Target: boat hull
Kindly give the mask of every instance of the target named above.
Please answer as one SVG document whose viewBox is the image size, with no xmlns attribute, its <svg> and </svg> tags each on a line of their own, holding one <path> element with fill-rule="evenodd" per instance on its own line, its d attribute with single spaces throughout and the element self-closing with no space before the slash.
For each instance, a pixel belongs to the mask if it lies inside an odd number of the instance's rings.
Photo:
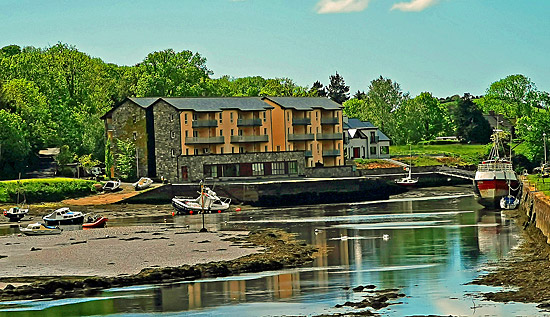
<svg viewBox="0 0 550 317">
<path fill-rule="evenodd" d="M 83 223 L 82 226 L 84 229 L 93 228 L 103 228 L 105 227 L 108 220 L 108 218 L 104 217 L 100 217 L 99 219 L 94 222 L 90 223 Z"/>
<path fill-rule="evenodd" d="M 504 197 L 509 195 L 517 196 L 519 188 L 519 183 L 517 180 L 495 179 L 481 179 L 479 180 L 475 180 L 474 182 L 476 197 L 479 203 L 484 206 L 490 208 L 498 208 L 500 205 L 500 200 Z M 510 183 L 511 190 L 509 190 L 509 185 Z"/>
<path fill-rule="evenodd" d="M 45 217 L 42 219 L 47 223 L 45 224 L 49 226 L 62 225 L 79 225 L 83 224 L 84 220 L 84 215 L 82 215 L 76 217 L 58 220 L 59 219 L 53 219 Z"/>
</svg>

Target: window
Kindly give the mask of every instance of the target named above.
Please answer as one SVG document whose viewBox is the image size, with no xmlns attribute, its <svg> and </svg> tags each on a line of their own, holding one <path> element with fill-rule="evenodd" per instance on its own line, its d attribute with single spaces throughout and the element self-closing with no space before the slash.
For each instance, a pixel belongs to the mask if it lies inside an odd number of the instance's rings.
<svg viewBox="0 0 550 317">
<path fill-rule="evenodd" d="M 263 120 L 265 123 L 266 119 L 266 112 L 265 111 L 261 114 L 263 114 Z"/>
<path fill-rule="evenodd" d="M 388 155 L 389 153 L 389 146 L 381 146 L 380 149 L 380 154 Z"/>
<path fill-rule="evenodd" d="M 198 131 L 193 131 L 193 137 L 196 137 L 194 138 L 198 137 Z"/>
<path fill-rule="evenodd" d="M 234 134 L 234 130 L 232 128 L 231 130 L 231 136 L 235 135 Z"/>
<path fill-rule="evenodd" d="M 268 152 L 268 146 L 265 146 L 265 152 Z"/>
<path fill-rule="evenodd" d="M 171 139 L 175 139 L 176 133 L 174 131 L 170 131 L 170 135 Z"/>
<path fill-rule="evenodd" d="M 135 130 L 133 133 L 133 140 L 137 140 L 137 133 Z"/>
<path fill-rule="evenodd" d="M 188 123 L 188 115 L 186 112 L 184 116 L 185 125 L 189 124 Z"/>
<path fill-rule="evenodd" d="M 278 144 L 277 149 L 278 153 L 280 150 L 280 146 Z"/>
<path fill-rule="evenodd" d="M 297 168 L 297 161 L 290 161 L 289 163 L 288 161 L 288 166 L 289 174 L 296 174 L 298 173 Z"/>
<path fill-rule="evenodd" d="M 211 165 L 211 177 L 216 178 L 218 177 L 217 168 L 217 166 L 215 165 Z"/>
<path fill-rule="evenodd" d="M 209 148 L 203 148 L 203 154 L 208 154 L 209 152 Z"/>
<path fill-rule="evenodd" d="M 267 135 L 267 128 L 264 128 L 264 135 Z"/>
<path fill-rule="evenodd" d="M 176 150 L 175 149 L 171 149 L 171 156 L 174 157 L 176 156 Z"/>
<path fill-rule="evenodd" d="M 224 147 L 221 147 L 220 152 L 222 154 L 224 154 Z"/>
<path fill-rule="evenodd" d="M 230 112 L 230 122 L 233 123 L 233 114 L 234 113 Z"/>
<path fill-rule="evenodd" d="M 190 131 L 186 130 L 185 132 L 185 136 L 187 139 L 188 136 L 188 132 Z"/>
<path fill-rule="evenodd" d="M 220 129 L 219 134 L 219 136 L 223 136 L 223 131 L 224 130 Z"/>
<path fill-rule="evenodd" d="M 219 122 L 221 125 L 222 121 L 222 113 L 219 113 Z"/>
<path fill-rule="evenodd" d="M 170 122 L 174 121 L 174 114 L 170 114 L 169 116 L 169 120 Z"/>
<path fill-rule="evenodd" d="M 245 153 L 244 147 L 240 146 L 242 147 L 239 147 L 239 153 Z"/>
<path fill-rule="evenodd" d="M 241 136 L 243 135 L 243 130 L 239 129 L 238 131 L 238 135 Z"/>
<path fill-rule="evenodd" d="M 257 176 L 265 175 L 264 174 L 264 164 L 262 163 L 253 163 L 252 166 L 252 175 Z"/>
<path fill-rule="evenodd" d="M 370 132 L 370 143 L 376 143 L 375 136 L 375 132 Z"/>
<path fill-rule="evenodd" d="M 318 111 L 315 111 L 316 117 L 316 121 L 318 121 L 318 115 L 319 115 Z"/>
<path fill-rule="evenodd" d="M 186 151 L 186 155 L 189 155 L 189 149 L 187 147 Z"/>
<path fill-rule="evenodd" d="M 285 172 L 284 162 L 272 162 L 272 174 L 275 175 L 283 175 Z"/>
<path fill-rule="evenodd" d="M 238 115 L 238 119 L 242 119 L 242 113 L 239 112 Z"/>
<path fill-rule="evenodd" d="M 373 147 L 370 147 L 370 154 L 372 155 L 376 155 L 377 153 L 376 147 L 375 146 L 371 146 Z"/>
<path fill-rule="evenodd" d="M 197 120 L 198 118 L 198 116 L 195 112 L 193 115 L 193 120 Z"/>
<path fill-rule="evenodd" d="M 287 121 L 290 121 L 290 114 L 291 113 L 287 112 Z"/>
<path fill-rule="evenodd" d="M 232 147 L 232 153 L 235 153 L 235 147 Z"/>
</svg>

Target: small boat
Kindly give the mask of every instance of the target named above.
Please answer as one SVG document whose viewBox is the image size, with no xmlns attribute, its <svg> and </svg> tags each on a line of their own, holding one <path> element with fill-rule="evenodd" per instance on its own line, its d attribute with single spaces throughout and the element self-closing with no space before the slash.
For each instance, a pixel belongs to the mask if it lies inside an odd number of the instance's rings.
<svg viewBox="0 0 550 317">
<path fill-rule="evenodd" d="M 141 177 L 138 181 L 138 182 L 132 184 L 136 191 L 137 190 L 141 190 L 150 187 L 153 182 L 154 181 L 147 177 Z"/>
<path fill-rule="evenodd" d="M 115 191 L 120 188 L 121 182 L 120 180 L 115 180 L 117 181 L 109 180 L 111 181 L 107 181 L 105 185 L 103 186 L 103 190 L 106 191 L 111 191 L 111 192 Z"/>
<path fill-rule="evenodd" d="M 33 235 L 37 236 L 38 235 L 47 235 L 60 234 L 62 231 L 62 229 L 56 226 L 49 226 L 38 222 L 36 223 L 30 224 L 25 228 L 20 228 L 21 233 L 31 236 Z"/>
<path fill-rule="evenodd" d="M 58 209 L 51 213 L 43 217 L 43 219 L 47 225 L 63 225 L 78 224 L 82 224 L 84 220 L 84 214 L 80 212 L 72 212 L 68 207 L 64 207 Z"/>
<path fill-rule="evenodd" d="M 108 218 L 102 216 L 98 216 L 94 217 L 95 216 L 88 216 L 86 220 L 87 220 L 87 222 L 82 224 L 83 229 L 94 228 L 102 228 L 106 227 L 106 224 L 108 220 Z"/>
<path fill-rule="evenodd" d="M 15 206 L 17 207 L 13 207 L 8 210 L 4 210 L 3 214 L 4 214 L 5 217 L 9 218 L 9 221 L 17 221 L 21 220 L 24 216 L 28 214 L 29 210 L 28 208 L 19 207 Z"/>
<path fill-rule="evenodd" d="M 406 186 L 413 186 L 417 184 L 418 182 L 418 178 L 412 178 L 412 148 L 411 150 L 410 159 L 410 165 L 404 169 L 408 170 L 408 176 L 398 179 L 394 180 L 397 185 Z"/>
<path fill-rule="evenodd" d="M 201 185 L 201 191 L 199 197 L 195 198 L 183 198 L 175 196 L 172 200 L 172 205 L 178 214 L 184 214 L 220 212 L 228 210 L 230 206 L 231 199 L 223 197 L 218 197 L 214 191 L 207 187 Z"/>
<path fill-rule="evenodd" d="M 502 209 L 510 210 L 515 209 L 517 208 L 520 202 L 520 200 L 516 197 L 512 195 L 509 195 L 502 197 L 500 201 L 500 205 Z"/>
</svg>

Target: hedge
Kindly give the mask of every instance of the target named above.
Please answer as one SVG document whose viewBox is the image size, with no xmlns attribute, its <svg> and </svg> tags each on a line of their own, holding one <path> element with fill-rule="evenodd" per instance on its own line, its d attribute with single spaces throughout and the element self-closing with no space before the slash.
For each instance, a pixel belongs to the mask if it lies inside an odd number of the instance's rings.
<svg viewBox="0 0 550 317">
<path fill-rule="evenodd" d="M 97 182 L 87 180 L 64 178 L 48 178 L 46 179 L 28 179 L 5 181 L 0 181 L 0 202 L 6 203 L 11 202 L 16 202 L 18 191 L 20 194 L 20 202 L 25 198 L 28 203 L 45 202 L 56 202 L 65 199 L 86 196 L 97 192 L 93 185 Z"/>
</svg>

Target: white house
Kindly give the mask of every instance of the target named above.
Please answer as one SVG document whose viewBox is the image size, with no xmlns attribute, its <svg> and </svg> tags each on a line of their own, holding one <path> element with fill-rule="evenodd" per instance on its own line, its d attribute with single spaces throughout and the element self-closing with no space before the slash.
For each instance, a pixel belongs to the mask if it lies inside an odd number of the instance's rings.
<svg viewBox="0 0 550 317">
<path fill-rule="evenodd" d="M 343 117 L 345 141 L 345 155 L 347 159 L 363 158 L 368 159 L 390 158 L 389 152 L 390 139 L 376 127 L 369 122 L 360 121 L 359 119 Z"/>
</svg>

